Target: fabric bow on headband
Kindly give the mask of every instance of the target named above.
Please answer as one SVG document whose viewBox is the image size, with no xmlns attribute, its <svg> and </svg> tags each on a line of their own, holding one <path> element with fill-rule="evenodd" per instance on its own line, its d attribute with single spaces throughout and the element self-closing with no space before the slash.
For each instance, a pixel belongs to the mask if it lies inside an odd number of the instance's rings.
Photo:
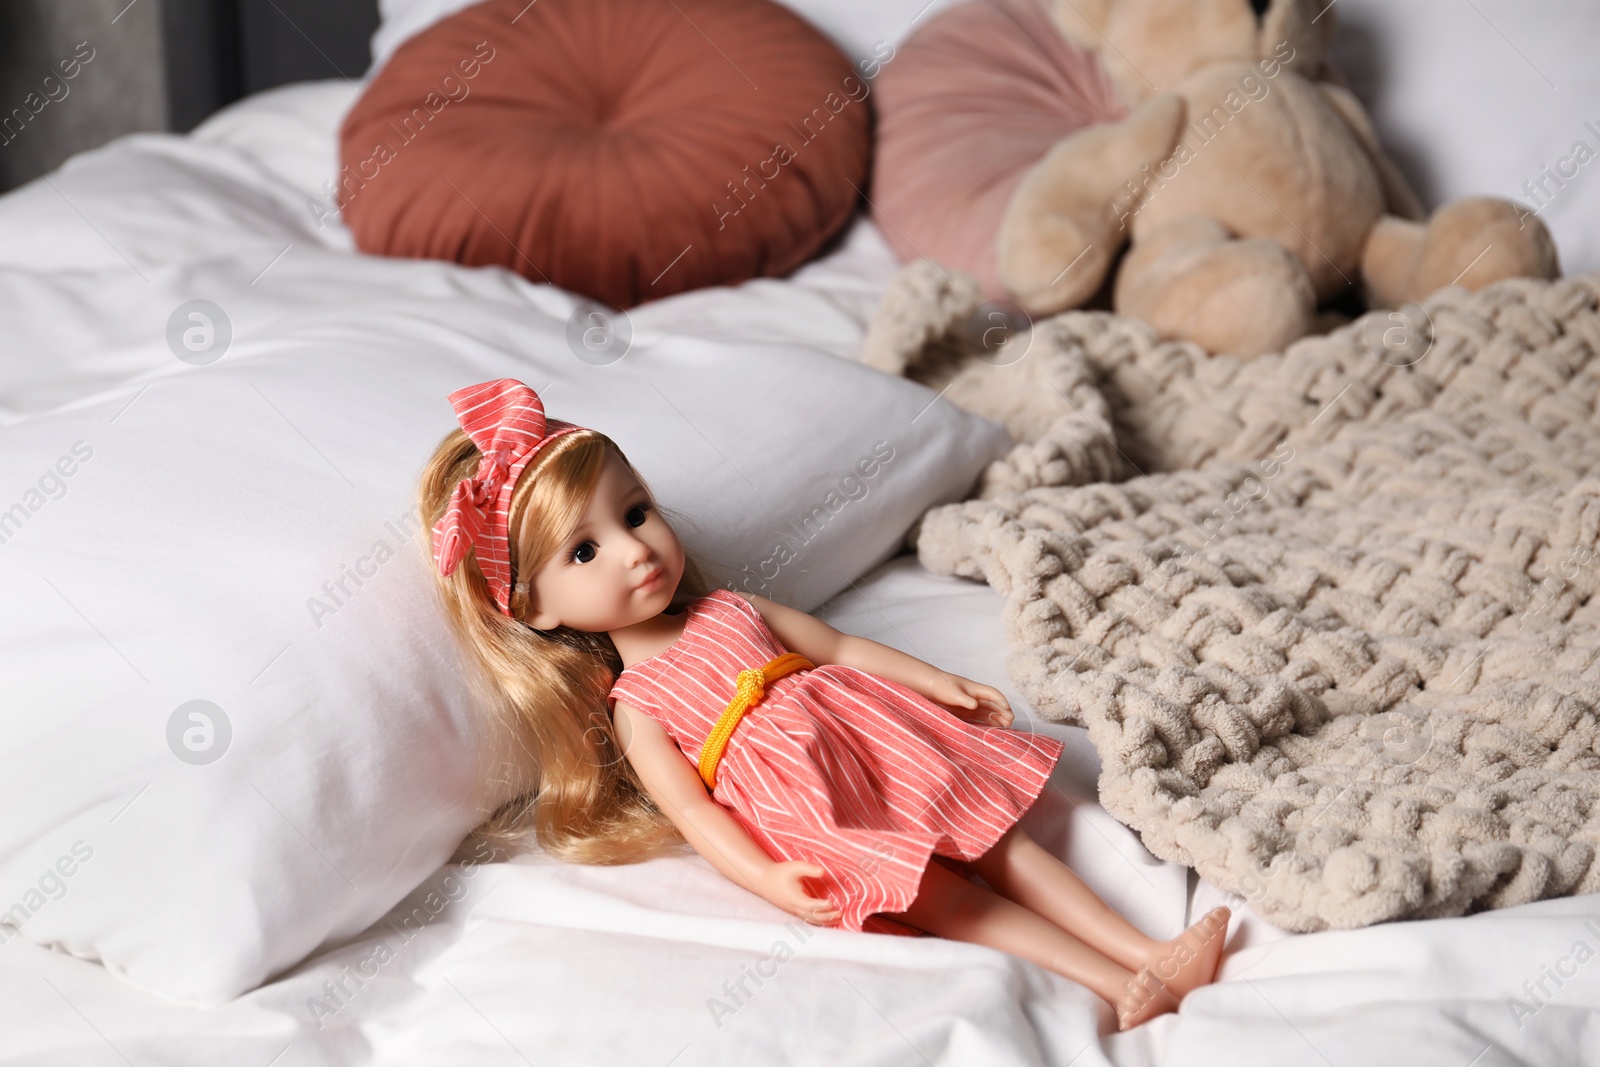
<svg viewBox="0 0 1600 1067">
<path fill-rule="evenodd" d="M 543 404 L 536 392 L 517 380 L 504 378 L 465 387 L 447 396 L 463 429 L 482 453 L 476 474 L 457 483 L 443 515 L 433 527 L 434 558 L 442 575 L 451 575 L 469 548 L 473 548 L 493 599 L 501 613 L 510 616 L 511 575 L 508 530 L 511 501 L 520 473 L 547 442 L 582 427 L 545 417 Z"/>
</svg>

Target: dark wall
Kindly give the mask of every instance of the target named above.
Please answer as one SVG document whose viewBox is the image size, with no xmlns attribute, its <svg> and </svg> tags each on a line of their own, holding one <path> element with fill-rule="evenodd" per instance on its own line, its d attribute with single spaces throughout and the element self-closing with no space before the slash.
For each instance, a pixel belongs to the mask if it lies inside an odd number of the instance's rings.
<svg viewBox="0 0 1600 1067">
<path fill-rule="evenodd" d="M 167 48 L 167 74 L 171 92 L 172 129 L 188 130 L 212 111 L 239 96 L 294 81 L 341 77 L 358 80 L 370 64 L 368 40 L 378 25 L 377 0 L 162 0 Z"/>
<path fill-rule="evenodd" d="M 9 188 L 54 169 L 71 155 L 126 133 L 168 128 L 167 98 L 162 73 L 161 0 L 60 0 L 0 0 L 0 188 Z"/>
<path fill-rule="evenodd" d="M 241 96 L 238 18 L 233 3 L 218 3 L 213 0 L 161 0 L 166 75 L 171 130 L 187 132 L 218 107 Z"/>
<path fill-rule="evenodd" d="M 188 131 L 216 109 L 251 92 L 294 81 L 340 77 L 359 80 L 369 65 L 369 38 L 378 25 L 377 0 L 0 0 L 0 190 L 8 189 L 54 169 L 71 156 L 122 135 L 140 131 Z M 83 56 L 71 77 L 62 77 L 62 65 Z"/>
</svg>

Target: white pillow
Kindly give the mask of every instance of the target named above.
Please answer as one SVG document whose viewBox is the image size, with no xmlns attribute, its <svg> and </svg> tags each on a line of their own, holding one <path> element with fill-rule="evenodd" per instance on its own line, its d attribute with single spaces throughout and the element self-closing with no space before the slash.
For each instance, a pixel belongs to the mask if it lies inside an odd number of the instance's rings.
<svg viewBox="0 0 1600 1067">
<path fill-rule="evenodd" d="M 143 135 L 114 142 L 0 202 L 0 242 L 19 265 L 0 302 L 13 341 L 0 342 L 0 375 L 10 407 L 0 474 L 0 798 L 0 920 L 171 998 L 210 1004 L 248 990 L 326 942 L 361 931 L 446 860 L 475 821 L 473 711 L 459 660 L 429 587 L 422 531 L 409 522 L 416 479 L 431 448 L 455 423 L 445 395 L 464 384 L 511 375 L 540 390 L 554 416 L 606 430 L 627 450 L 718 581 L 736 581 L 807 611 L 892 554 L 923 508 L 959 498 L 1009 443 L 1001 426 L 962 412 L 927 390 L 793 340 L 692 338 L 667 300 L 635 310 L 631 351 L 614 361 L 582 344 L 587 320 L 576 297 L 493 268 L 350 255 L 318 241 L 296 191 L 225 144 Z M 188 301 L 210 300 L 214 349 L 188 354 L 205 333 Z M 718 304 L 698 292 L 708 331 L 717 328 Z M 34 207 L 72 211 L 41 230 Z"/>
<path fill-rule="evenodd" d="M 370 41 L 372 61 L 364 77 L 369 79 L 383 66 L 402 43 L 429 26 L 455 12 L 479 2 L 481 0 L 379 0 L 380 23 Z"/>
<path fill-rule="evenodd" d="M 339 78 L 316 81 L 295 82 L 254 93 L 211 114 L 190 133 L 191 139 L 230 146 L 272 174 L 303 197 L 310 199 L 328 212 L 314 216 L 308 208 L 301 208 L 306 219 L 325 223 L 318 232 L 328 244 L 354 251 L 354 243 L 327 197 L 341 166 L 338 127 L 363 88 Z"/>
<path fill-rule="evenodd" d="M 1600 7 L 1591 0 L 1543 0 L 1535 6 L 1520 0 L 1341 0 L 1331 13 L 1339 19 L 1332 55 L 1373 117 L 1384 145 L 1416 187 L 1429 209 L 1466 195 L 1497 195 L 1536 209 L 1555 237 L 1564 272 L 1569 275 L 1600 270 L 1600 107 L 1600 67 L 1592 55 L 1600 36 Z M 1589 159 L 1580 165 L 1573 155 L 1578 142 L 1587 145 Z"/>
<path fill-rule="evenodd" d="M 878 0 L 864 4 L 857 0 L 776 0 L 807 19 L 831 39 L 860 67 L 866 77 L 876 76 L 877 64 L 892 60 L 893 47 L 936 12 L 961 0 Z M 371 39 L 372 64 L 367 73 L 368 77 L 386 62 L 401 43 L 433 23 L 480 0 L 379 0 L 380 24 Z"/>
<path fill-rule="evenodd" d="M 834 41 L 847 56 L 857 63 L 865 76 L 875 77 L 879 65 L 893 60 L 894 50 L 898 44 L 940 11 L 963 0 L 875 0 L 871 3 L 862 3 L 858 0 L 776 0 L 806 18 Z"/>
<path fill-rule="evenodd" d="M 772 583 L 739 582 L 809 610 L 897 550 L 903 532 L 926 505 L 959 498 L 1008 444 L 1000 427 L 932 400 L 929 391 L 843 360 L 794 347 L 750 348 L 661 338 L 610 366 L 588 366 L 567 350 L 565 322 L 523 304 L 514 343 L 492 343 L 449 328 L 449 302 L 410 293 L 410 313 L 358 299 L 309 319 L 288 315 L 209 366 L 180 366 L 9 428 L 0 472 L 12 518 L 0 554 L 0 671 L 9 689 L 0 711 L 0 907 L 30 938 L 94 958 L 149 991 L 209 1004 L 244 992 L 325 942 L 364 929 L 446 859 L 481 814 L 466 802 L 474 774 L 470 707 L 457 656 L 432 597 L 410 495 L 426 454 L 453 423 L 446 392 L 490 377 L 517 376 L 542 391 L 551 414 L 612 433 L 668 507 L 682 513 L 681 534 L 725 582 L 765 569 Z M 483 331 L 483 301 L 456 300 L 457 313 Z M 221 751 L 216 763 L 182 762 L 185 732 L 197 758 Z M 778 559 L 782 544 L 808 541 L 797 559 Z"/>
</svg>

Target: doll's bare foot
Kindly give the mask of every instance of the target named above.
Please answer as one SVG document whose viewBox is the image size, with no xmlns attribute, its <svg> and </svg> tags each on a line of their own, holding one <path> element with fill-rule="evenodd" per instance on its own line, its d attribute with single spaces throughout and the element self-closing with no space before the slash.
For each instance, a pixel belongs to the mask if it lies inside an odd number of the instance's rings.
<svg viewBox="0 0 1600 1067">
<path fill-rule="evenodd" d="M 1127 981 L 1124 994 L 1115 1005 L 1119 1031 L 1126 1031 L 1163 1014 L 1177 1010 L 1179 1001 L 1152 972 L 1147 965 Z"/>
<path fill-rule="evenodd" d="M 1218 906 L 1175 939 L 1160 944 L 1149 960 L 1147 967 L 1167 991 L 1181 1001 L 1189 992 L 1214 980 L 1225 943 L 1231 910 L 1224 906 Z"/>
</svg>

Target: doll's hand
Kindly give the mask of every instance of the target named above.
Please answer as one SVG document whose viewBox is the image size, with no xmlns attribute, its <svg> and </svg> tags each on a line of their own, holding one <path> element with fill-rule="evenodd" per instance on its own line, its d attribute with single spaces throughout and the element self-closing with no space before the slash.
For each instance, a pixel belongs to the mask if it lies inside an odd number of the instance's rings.
<svg viewBox="0 0 1600 1067">
<path fill-rule="evenodd" d="M 758 888 L 762 896 L 776 906 L 812 924 L 825 925 L 838 919 L 840 909 L 831 899 L 811 896 L 803 883 L 807 878 L 822 879 L 827 873 L 821 866 L 801 861 L 774 862 L 760 877 Z"/>
<path fill-rule="evenodd" d="M 1014 717 L 1008 701 L 1002 693 L 995 688 L 955 675 L 941 672 L 926 695 L 950 709 L 956 716 L 968 722 L 1007 727 L 1012 724 Z"/>
</svg>

